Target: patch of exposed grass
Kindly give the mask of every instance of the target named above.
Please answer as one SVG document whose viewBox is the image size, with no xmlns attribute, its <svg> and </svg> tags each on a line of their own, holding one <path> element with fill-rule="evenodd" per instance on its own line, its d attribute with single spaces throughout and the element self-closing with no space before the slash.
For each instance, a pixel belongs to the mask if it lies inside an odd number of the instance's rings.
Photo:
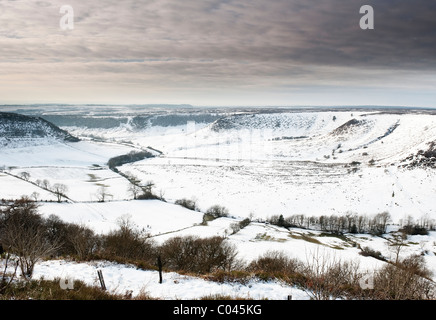
<svg viewBox="0 0 436 320">
<path fill-rule="evenodd" d="M 99 178 L 94 174 L 87 173 L 89 174 L 86 174 L 90 177 L 89 178 L 88 182 L 95 182 L 99 181 Z"/>
<path fill-rule="evenodd" d="M 324 232 L 323 232 L 318 235 L 320 237 L 334 237 L 346 242 L 350 240 L 343 234 L 332 233 Z"/>
<path fill-rule="evenodd" d="M 340 246 L 336 245 L 332 245 L 334 246 L 329 246 L 332 248 L 338 250 L 344 250 L 344 248 Z"/>
<path fill-rule="evenodd" d="M 316 239 L 312 236 L 307 234 L 301 233 L 303 234 L 298 234 L 290 233 L 289 236 L 290 237 L 294 239 L 298 239 L 313 243 L 318 244 L 324 245 L 320 241 Z"/>
<path fill-rule="evenodd" d="M 319 234 L 319 237 L 334 237 L 344 242 L 343 246 L 348 247 L 356 247 L 357 245 L 357 243 L 346 236 L 347 235 L 341 234 L 331 233 L 325 232 L 323 232 Z M 337 249 L 343 250 L 345 248 L 338 246 L 332 246 L 332 248 Z"/>
<path fill-rule="evenodd" d="M 248 297 L 233 296 L 221 294 L 211 294 L 199 298 L 198 300 L 253 300 L 252 298 Z"/>
<path fill-rule="evenodd" d="M 265 232 L 264 234 L 260 233 L 256 235 L 255 240 L 272 241 L 280 242 L 284 242 L 287 240 L 283 238 L 275 238 L 270 235 L 269 235 Z"/>
</svg>

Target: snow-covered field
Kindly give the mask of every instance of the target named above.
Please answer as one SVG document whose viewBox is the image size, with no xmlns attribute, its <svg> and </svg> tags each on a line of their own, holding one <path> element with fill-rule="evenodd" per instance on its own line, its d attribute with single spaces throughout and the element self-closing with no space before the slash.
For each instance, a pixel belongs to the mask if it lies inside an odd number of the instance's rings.
<svg viewBox="0 0 436 320">
<path fill-rule="evenodd" d="M 68 222 L 87 225 L 97 233 L 104 234 L 112 230 L 118 229 L 118 223 L 119 219 L 128 219 L 139 227 L 151 235 L 158 235 L 164 233 L 173 232 L 193 226 L 202 222 L 202 213 L 189 210 L 180 206 L 155 200 L 143 201 L 145 200 L 130 200 L 126 201 L 110 201 L 102 203 L 89 203 L 85 202 L 64 204 L 65 203 L 44 203 L 40 208 L 40 212 L 46 216 L 55 215 Z"/>
<path fill-rule="evenodd" d="M 159 276 L 157 271 L 149 271 L 139 270 L 132 266 L 99 261 L 88 263 L 78 263 L 59 260 L 53 260 L 40 263 L 35 270 L 35 277 L 50 280 L 55 279 L 70 280 L 80 280 L 90 285 L 99 286 L 97 270 L 102 271 L 106 286 L 108 291 L 118 294 L 130 294 L 134 296 L 145 294 L 153 298 L 169 300 L 193 300 L 209 296 L 228 296 L 232 297 L 258 300 L 262 299 L 277 300 L 286 300 L 289 294 L 296 300 L 306 300 L 311 297 L 303 291 L 279 281 L 262 281 L 254 279 L 245 284 L 235 283 L 218 283 L 195 277 L 182 275 L 173 272 L 164 274 L 162 284 L 158 283 Z"/>
<path fill-rule="evenodd" d="M 37 192 L 40 203 L 39 211 L 45 216 L 56 215 L 65 221 L 85 224 L 101 234 L 117 228 L 117 219 L 127 217 L 138 226 L 150 233 L 158 243 L 176 235 L 225 236 L 238 249 L 238 257 L 248 262 L 271 250 L 278 250 L 303 261 L 319 250 L 331 257 L 358 262 L 362 270 L 374 270 L 385 263 L 374 258 L 361 256 L 357 248 L 350 245 L 351 240 L 378 251 L 388 258 L 393 258 L 388 239 L 366 235 L 347 235 L 349 241 L 335 237 L 326 237 L 315 231 L 281 228 L 261 222 L 274 215 L 288 216 L 298 214 L 314 216 L 351 213 L 372 215 L 386 211 L 392 216 L 391 228 L 410 216 L 417 221 L 422 218 L 436 219 L 436 198 L 435 169 L 427 168 L 406 169 L 401 167 L 405 158 L 429 147 L 429 143 L 436 140 L 436 115 L 417 113 L 384 113 L 356 111 L 327 111 L 248 114 L 229 116 L 212 123 L 189 123 L 185 126 L 153 127 L 137 130 L 125 126 L 109 129 L 70 127 L 62 128 L 84 140 L 76 143 L 57 142 L 18 145 L 0 150 L 0 198 L 16 198 Z M 78 263 L 60 260 L 40 262 L 35 270 L 35 277 L 49 278 L 71 276 L 92 284 L 97 280 L 96 269 L 103 269 L 107 286 L 120 294 L 129 290 L 136 294 L 143 292 L 164 299 L 193 299 L 208 295 L 221 294 L 258 299 L 285 299 L 289 294 L 298 299 L 308 299 L 307 294 L 282 283 L 253 281 L 247 284 L 218 284 L 199 278 L 167 273 L 163 285 L 158 285 L 156 271 L 137 270 L 133 267 L 106 262 Z M 133 174 L 141 180 L 155 182 L 154 192 L 163 195 L 167 202 L 134 200 L 128 191 L 129 181 L 106 166 L 109 158 L 149 147 L 162 151 L 161 156 L 124 165 L 118 168 L 121 172 Z M 428 267 L 436 273 L 436 231 L 426 236 L 410 236 L 402 254 L 406 256 L 412 253 L 424 254 Z M 56 203 L 56 197 L 36 183 L 45 179 L 52 184 L 61 183 L 67 185 L 69 202 Z M 203 212 L 216 203 L 229 209 L 230 217 L 217 219 L 201 226 Z M 173 203 L 183 198 L 196 200 L 201 212 L 188 210 Z M 253 222 L 235 234 L 230 234 L 231 224 L 251 216 Z M 99 189 L 104 185 L 109 195 L 104 202 L 97 202 Z M 106 143 L 91 141 L 90 136 L 102 138 Z M 27 180 L 20 177 L 23 172 L 30 174 Z M 306 241 L 303 233 L 317 241 Z"/>
<path fill-rule="evenodd" d="M 300 162 L 278 161 L 273 162 L 224 160 L 174 159 L 162 157 L 123 166 L 121 170 L 131 172 L 141 178 L 155 181 L 158 188 L 164 190 L 166 199 L 174 201 L 183 198 L 196 198 L 199 206 L 204 210 L 215 204 L 225 205 L 232 215 L 244 217 L 251 215 L 258 218 L 267 218 L 273 215 L 282 214 L 287 217 L 294 214 L 315 215 L 344 214 L 348 212 L 371 215 L 388 210 L 396 222 L 411 215 L 418 219 L 427 214 L 435 219 L 436 215 L 433 196 L 436 192 L 435 177 L 434 171 L 419 169 L 411 171 L 391 166 L 375 167 L 361 166 L 357 172 L 349 173 L 350 167 L 345 164 L 321 164 L 313 162 Z"/>
</svg>

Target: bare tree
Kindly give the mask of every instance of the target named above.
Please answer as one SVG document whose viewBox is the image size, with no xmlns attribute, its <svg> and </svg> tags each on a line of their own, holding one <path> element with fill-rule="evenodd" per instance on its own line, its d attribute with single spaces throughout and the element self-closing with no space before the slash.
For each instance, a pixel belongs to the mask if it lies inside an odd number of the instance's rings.
<svg viewBox="0 0 436 320">
<path fill-rule="evenodd" d="M 55 183 L 52 188 L 52 192 L 56 195 L 58 203 L 59 202 L 61 202 L 62 198 L 65 197 L 66 197 L 66 192 L 68 191 L 68 187 L 66 185 L 58 183 Z"/>
<path fill-rule="evenodd" d="M 30 179 L 30 173 L 26 172 L 21 172 L 20 175 L 21 178 L 27 181 Z"/>
<path fill-rule="evenodd" d="M 159 198 L 161 201 L 165 201 L 164 195 L 165 197 L 165 191 L 162 189 L 160 189 L 159 192 Z"/>
<path fill-rule="evenodd" d="M 99 189 L 97 191 L 96 195 L 99 202 L 105 202 L 105 201 L 107 198 L 113 196 L 106 190 L 108 190 L 108 186 L 106 185 L 100 185 Z"/>
<path fill-rule="evenodd" d="M 128 179 L 130 183 L 128 187 L 128 191 L 132 196 L 134 200 L 138 199 L 138 197 L 143 191 L 142 187 L 140 185 L 141 181 L 138 177 L 134 176 L 131 172 L 126 172 L 125 175 L 127 179 Z"/>
<path fill-rule="evenodd" d="M 47 236 L 47 229 L 42 218 L 37 212 L 37 206 L 34 202 L 27 198 L 22 198 L 10 205 L 2 212 L 1 227 L 1 236 L 0 240 L 3 244 L 8 252 L 12 252 L 18 256 L 18 262 L 22 275 L 26 279 L 30 279 L 33 273 L 34 267 L 37 262 L 43 258 L 48 256 L 54 252 L 57 248 L 58 244 L 49 240 Z"/>
<path fill-rule="evenodd" d="M 130 183 L 128 187 L 128 192 L 132 195 L 133 199 L 137 199 L 139 194 L 141 193 L 142 189 L 139 185 L 131 183 Z"/>
<path fill-rule="evenodd" d="M 392 241 L 391 239 L 388 245 L 389 251 L 392 252 L 395 258 L 395 264 L 398 264 L 400 260 L 400 254 L 403 247 L 406 246 L 407 235 L 403 233 L 399 232 L 401 233 L 393 233 L 392 236 Z"/>
<path fill-rule="evenodd" d="M 35 202 L 39 200 L 38 199 L 40 195 L 39 193 L 35 191 L 35 192 L 32 193 L 31 196 Z"/>
<path fill-rule="evenodd" d="M 42 188 L 46 189 L 47 190 L 51 189 L 50 188 L 50 182 L 46 179 L 44 179 L 41 183 Z"/>
</svg>

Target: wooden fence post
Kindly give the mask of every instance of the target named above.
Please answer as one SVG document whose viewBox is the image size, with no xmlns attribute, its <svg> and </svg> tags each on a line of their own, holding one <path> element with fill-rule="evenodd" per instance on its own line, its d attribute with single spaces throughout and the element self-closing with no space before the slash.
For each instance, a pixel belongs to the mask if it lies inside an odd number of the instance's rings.
<svg viewBox="0 0 436 320">
<path fill-rule="evenodd" d="M 158 255 L 157 260 L 158 269 L 159 273 L 159 284 L 162 284 L 162 264 L 161 257 L 162 256 Z"/>
<path fill-rule="evenodd" d="M 98 275 L 101 286 L 102 291 L 103 290 L 106 290 L 106 288 L 102 272 L 101 270 L 97 270 Z"/>
</svg>

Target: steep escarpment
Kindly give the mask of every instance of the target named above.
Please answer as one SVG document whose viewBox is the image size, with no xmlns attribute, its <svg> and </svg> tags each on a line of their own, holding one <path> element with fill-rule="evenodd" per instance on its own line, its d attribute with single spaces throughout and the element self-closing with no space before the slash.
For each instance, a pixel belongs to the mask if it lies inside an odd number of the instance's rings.
<svg viewBox="0 0 436 320">
<path fill-rule="evenodd" d="M 47 143 L 54 140 L 65 142 L 76 142 L 80 140 L 66 131 L 61 129 L 55 125 L 41 118 L 22 115 L 14 113 L 0 112 L 0 145 L 4 147 L 9 146 L 17 146 L 23 144 L 38 143 L 36 144 Z"/>
</svg>

